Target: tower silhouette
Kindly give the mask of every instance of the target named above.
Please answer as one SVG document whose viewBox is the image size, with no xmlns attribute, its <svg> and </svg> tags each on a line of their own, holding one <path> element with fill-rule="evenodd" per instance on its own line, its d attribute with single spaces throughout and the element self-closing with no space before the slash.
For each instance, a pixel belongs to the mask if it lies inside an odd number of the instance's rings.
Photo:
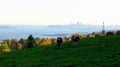
<svg viewBox="0 0 120 67">
<path fill-rule="evenodd" d="M 102 34 L 105 34 L 105 27 L 104 22 L 103 20 L 103 25 Z"/>
</svg>

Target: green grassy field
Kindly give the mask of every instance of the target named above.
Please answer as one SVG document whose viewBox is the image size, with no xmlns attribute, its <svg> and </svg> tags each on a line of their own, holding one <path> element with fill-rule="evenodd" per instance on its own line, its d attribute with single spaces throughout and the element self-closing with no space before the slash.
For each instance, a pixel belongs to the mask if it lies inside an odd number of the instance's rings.
<svg viewBox="0 0 120 67">
<path fill-rule="evenodd" d="M 55 45 L 39 47 L 32 48 L 30 49 L 26 49 L 15 51 L 9 53 L 5 53 L 0 55 L 0 67 L 120 67 L 120 36 L 115 36 L 115 35 L 113 36 L 107 36 L 91 38 L 87 38 L 80 40 L 77 47 L 74 47 L 72 44 L 72 42 L 69 42 L 62 44 L 62 48 L 57 48 L 57 46 Z"/>
</svg>

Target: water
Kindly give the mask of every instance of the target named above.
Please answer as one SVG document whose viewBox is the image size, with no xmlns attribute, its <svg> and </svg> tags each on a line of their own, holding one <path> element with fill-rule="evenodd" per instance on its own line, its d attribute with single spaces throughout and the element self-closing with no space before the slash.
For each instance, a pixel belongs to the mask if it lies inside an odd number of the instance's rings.
<svg viewBox="0 0 120 67">
<path fill-rule="evenodd" d="M 31 33 L 36 39 L 36 37 L 45 38 L 56 38 L 60 36 L 64 37 L 65 36 L 70 36 L 68 35 L 72 34 L 73 31 L 64 29 L 61 30 L 61 29 L 48 28 L 48 26 L 21 26 L 17 25 L 19 26 L 12 25 L 14 26 L 10 26 L 6 25 L 8 26 L 0 26 L 0 42 L 2 42 L 2 40 L 7 39 L 18 39 L 18 40 L 22 38 L 27 38 Z"/>
<path fill-rule="evenodd" d="M 74 33 L 78 33 L 85 34 L 93 32 L 100 32 L 102 30 L 102 26 L 94 26 L 90 25 L 92 26 L 82 25 L 58 25 L 42 26 L 34 26 L 30 25 L 32 26 L 28 25 L 30 26 L 22 25 L 1 25 L 0 28 L 0 42 L 5 39 L 17 39 L 19 40 L 21 38 L 27 38 L 31 33 L 36 39 L 36 37 L 45 38 L 57 38 L 59 36 L 65 37 L 69 37 L 70 35 Z M 116 26 L 112 27 L 114 26 L 110 27 L 112 26 L 108 26 L 107 25 L 106 30 L 115 30 L 120 29 L 120 26 Z"/>
</svg>

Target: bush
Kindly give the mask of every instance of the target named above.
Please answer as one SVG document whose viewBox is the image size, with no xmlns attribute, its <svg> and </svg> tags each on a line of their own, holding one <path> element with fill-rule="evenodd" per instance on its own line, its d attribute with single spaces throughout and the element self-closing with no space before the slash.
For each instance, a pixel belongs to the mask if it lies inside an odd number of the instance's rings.
<svg viewBox="0 0 120 67">
<path fill-rule="evenodd" d="M 98 36 L 105 36 L 101 33 L 99 33 L 95 35 L 95 37 Z"/>
<path fill-rule="evenodd" d="M 72 36 L 76 36 L 80 37 L 80 39 L 84 38 L 84 36 L 78 33 L 74 33 L 76 34 L 72 34 Z"/>
<path fill-rule="evenodd" d="M 7 44 L 0 44 L 0 55 L 1 53 L 10 52 L 10 49 Z"/>
<path fill-rule="evenodd" d="M 92 35 L 96 35 L 96 32 L 92 32 Z"/>
<path fill-rule="evenodd" d="M 7 39 L 3 40 L 2 43 L 4 43 L 8 45 L 10 48 L 12 44 L 11 40 Z"/>
<path fill-rule="evenodd" d="M 116 30 L 116 35 L 120 35 L 120 30 L 118 30 L 117 32 Z"/>
<path fill-rule="evenodd" d="M 40 40 L 38 40 L 36 41 L 36 45 L 39 46 L 51 45 L 52 44 L 52 40 L 48 38 L 44 38 Z"/>
<path fill-rule="evenodd" d="M 95 35 L 89 35 L 89 37 L 95 37 Z"/>
<path fill-rule="evenodd" d="M 62 40 L 63 44 L 65 42 L 67 42 L 67 41 L 66 37 L 63 37 Z"/>
<path fill-rule="evenodd" d="M 56 44 L 57 42 L 57 40 L 53 38 L 52 40 L 51 38 L 52 44 Z"/>
<path fill-rule="evenodd" d="M 114 32 L 113 31 L 109 31 L 105 34 L 108 35 L 114 35 Z"/>
</svg>

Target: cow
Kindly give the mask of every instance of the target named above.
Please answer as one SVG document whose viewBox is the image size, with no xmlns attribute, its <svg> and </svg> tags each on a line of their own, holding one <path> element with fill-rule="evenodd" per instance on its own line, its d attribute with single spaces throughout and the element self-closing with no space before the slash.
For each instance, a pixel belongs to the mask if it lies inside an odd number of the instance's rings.
<svg viewBox="0 0 120 67">
<path fill-rule="evenodd" d="M 72 36 L 72 40 L 75 47 L 76 46 L 80 38 L 78 37 L 80 36 Z"/>
<path fill-rule="evenodd" d="M 62 38 L 60 37 L 57 38 L 58 47 L 60 48 L 62 44 Z"/>
</svg>

